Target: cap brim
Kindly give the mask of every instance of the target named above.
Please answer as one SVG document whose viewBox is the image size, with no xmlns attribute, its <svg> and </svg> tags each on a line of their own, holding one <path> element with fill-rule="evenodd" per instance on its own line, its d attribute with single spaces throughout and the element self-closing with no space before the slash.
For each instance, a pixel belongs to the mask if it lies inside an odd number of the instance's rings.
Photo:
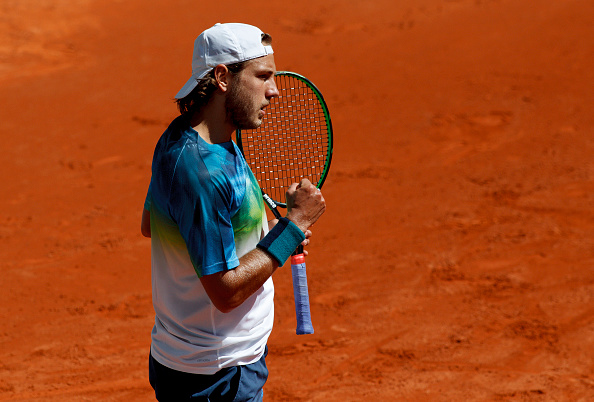
<svg viewBox="0 0 594 402">
<path fill-rule="evenodd" d="M 197 79 L 192 76 L 179 91 L 176 95 L 174 99 L 181 99 L 185 97 L 196 87 L 198 82 Z"/>
</svg>

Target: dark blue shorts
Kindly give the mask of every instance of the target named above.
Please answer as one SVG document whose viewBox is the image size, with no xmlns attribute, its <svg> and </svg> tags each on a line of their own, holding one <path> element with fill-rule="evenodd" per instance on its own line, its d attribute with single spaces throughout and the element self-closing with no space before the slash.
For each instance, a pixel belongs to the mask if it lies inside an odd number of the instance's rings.
<svg viewBox="0 0 594 402">
<path fill-rule="evenodd" d="M 204 375 L 181 372 L 167 367 L 154 360 L 149 354 L 149 381 L 155 392 L 157 400 L 161 402 L 198 401 L 220 401 L 237 402 L 241 401 L 260 402 L 263 397 L 263 388 L 268 376 L 265 358 L 267 354 L 267 349 L 259 361 L 249 365 L 226 368 L 212 375 Z"/>
</svg>

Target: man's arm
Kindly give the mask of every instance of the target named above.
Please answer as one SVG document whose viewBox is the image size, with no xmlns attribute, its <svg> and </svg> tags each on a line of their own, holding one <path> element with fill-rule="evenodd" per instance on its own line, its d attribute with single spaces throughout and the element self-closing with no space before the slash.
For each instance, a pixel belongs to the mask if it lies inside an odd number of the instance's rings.
<svg viewBox="0 0 594 402">
<path fill-rule="evenodd" d="M 240 305 L 260 288 L 276 270 L 279 264 L 268 254 L 264 251 L 259 249 L 254 249 L 239 259 L 240 265 L 234 269 L 216 273 L 211 275 L 207 275 L 201 278 L 202 284 L 211 300 L 217 309 L 224 313 L 228 313 Z"/>
<path fill-rule="evenodd" d="M 143 208 L 141 224 L 141 232 L 144 237 L 150 238 L 151 236 L 150 215 L 150 211 L 147 210 Z"/>
<path fill-rule="evenodd" d="M 278 262 L 266 251 L 256 248 L 239 259 L 240 265 L 234 269 L 201 277 L 202 284 L 215 307 L 224 313 L 232 311 L 258 290 L 278 268 Z M 287 218 L 292 222 L 303 232 L 310 235 L 309 227 L 315 223 L 325 210 L 325 201 L 319 189 L 307 180 L 303 180 L 298 184 L 293 184 L 287 192 Z"/>
</svg>

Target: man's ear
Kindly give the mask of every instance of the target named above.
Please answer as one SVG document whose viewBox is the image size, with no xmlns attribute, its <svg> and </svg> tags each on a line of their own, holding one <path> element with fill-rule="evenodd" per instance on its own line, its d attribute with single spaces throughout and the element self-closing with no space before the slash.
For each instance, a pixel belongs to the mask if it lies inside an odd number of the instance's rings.
<svg viewBox="0 0 594 402">
<path fill-rule="evenodd" d="M 219 64 L 213 69 L 214 75 L 214 79 L 216 80 L 218 88 L 224 92 L 228 91 L 231 72 L 229 70 L 225 65 Z"/>
</svg>

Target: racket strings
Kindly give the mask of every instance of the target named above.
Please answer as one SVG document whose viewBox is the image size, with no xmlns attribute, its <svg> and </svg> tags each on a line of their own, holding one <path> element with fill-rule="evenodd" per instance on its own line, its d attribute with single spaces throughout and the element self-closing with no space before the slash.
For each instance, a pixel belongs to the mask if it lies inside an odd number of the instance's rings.
<svg viewBox="0 0 594 402">
<path fill-rule="evenodd" d="M 284 202 L 286 189 L 293 183 L 307 177 L 315 185 L 321 180 L 328 156 L 329 143 L 327 123 L 324 110 L 315 93 L 304 82 L 289 76 L 278 76 L 277 80 L 280 96 L 272 100 L 261 126 L 257 129 L 242 132 L 244 155 L 261 187 L 277 202 Z"/>
</svg>

